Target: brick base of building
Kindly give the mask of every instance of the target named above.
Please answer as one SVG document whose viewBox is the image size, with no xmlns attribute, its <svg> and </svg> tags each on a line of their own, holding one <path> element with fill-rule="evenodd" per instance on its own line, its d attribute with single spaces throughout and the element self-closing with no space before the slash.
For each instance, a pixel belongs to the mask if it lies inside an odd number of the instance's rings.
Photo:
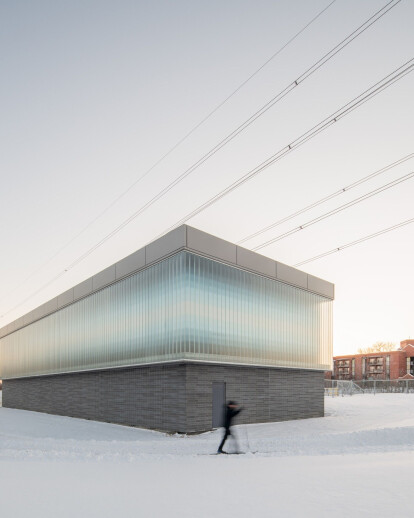
<svg viewBox="0 0 414 518">
<path fill-rule="evenodd" d="M 171 432 L 189 433 L 206 431 L 212 429 L 212 382 L 226 382 L 226 398 L 235 400 L 245 408 L 238 418 L 238 423 L 258 423 L 317 417 L 324 416 L 324 375 L 322 371 L 208 364 L 183 362 L 178 363 L 45 376 L 3 380 L 3 406 L 7 407 L 114 423 Z"/>
</svg>

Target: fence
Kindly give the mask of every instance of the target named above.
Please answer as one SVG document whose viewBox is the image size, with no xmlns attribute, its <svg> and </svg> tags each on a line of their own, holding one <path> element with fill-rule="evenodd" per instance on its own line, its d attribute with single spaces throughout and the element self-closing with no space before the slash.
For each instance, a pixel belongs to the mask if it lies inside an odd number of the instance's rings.
<svg viewBox="0 0 414 518">
<path fill-rule="evenodd" d="M 414 380 L 360 380 L 356 381 L 348 380 L 325 380 L 325 395 L 334 397 L 339 396 L 358 394 L 364 394 L 369 393 L 373 394 L 380 393 L 414 393 Z"/>
</svg>

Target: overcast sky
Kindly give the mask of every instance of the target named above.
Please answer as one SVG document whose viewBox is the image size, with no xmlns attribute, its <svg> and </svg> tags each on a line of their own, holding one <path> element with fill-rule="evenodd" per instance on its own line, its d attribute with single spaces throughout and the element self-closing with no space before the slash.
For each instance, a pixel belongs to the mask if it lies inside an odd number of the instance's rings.
<svg viewBox="0 0 414 518">
<path fill-rule="evenodd" d="M 384 5 L 388 0 L 338 0 L 252 79 L 216 113 L 89 227 L 85 228 L 148 169 L 326 6 L 331 0 L 109 1 L 0 2 L 1 110 L 0 199 L 0 327 L 139 248 L 274 153 L 413 57 L 414 43 L 414 2 L 404 0 L 197 170 L 90 255 L 53 282 L 49 282 L 90 249 L 326 53 Z M 188 224 L 234 242 L 407 155 L 414 152 L 413 72 L 194 218 Z M 399 341 L 414 336 L 414 223 L 301 267 L 305 271 L 335 283 L 334 324 L 334 354 L 352 353 L 377 341 Z M 262 254 L 291 265 L 414 217 L 414 179 L 410 179 L 334 216 L 260 250 Z M 414 171 L 414 158 L 364 184 L 242 245 L 252 248 L 360 196 Z"/>
</svg>

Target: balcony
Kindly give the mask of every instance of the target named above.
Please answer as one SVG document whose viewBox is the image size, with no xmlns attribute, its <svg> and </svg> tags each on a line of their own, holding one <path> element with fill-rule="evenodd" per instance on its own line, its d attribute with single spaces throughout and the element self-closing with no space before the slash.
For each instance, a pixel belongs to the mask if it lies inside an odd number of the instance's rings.
<svg viewBox="0 0 414 518">
<path fill-rule="evenodd" d="M 337 366 L 340 367 L 349 367 L 350 363 L 350 361 L 348 360 L 339 360 L 341 361 L 337 361 Z"/>
<path fill-rule="evenodd" d="M 368 359 L 368 365 L 383 365 L 384 363 L 383 358 L 371 358 L 373 359 Z"/>
</svg>

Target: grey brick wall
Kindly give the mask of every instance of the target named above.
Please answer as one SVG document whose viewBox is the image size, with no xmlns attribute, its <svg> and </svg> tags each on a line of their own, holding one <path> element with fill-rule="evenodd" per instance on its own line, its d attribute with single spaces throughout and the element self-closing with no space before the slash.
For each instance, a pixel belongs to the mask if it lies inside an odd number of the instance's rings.
<svg viewBox="0 0 414 518">
<path fill-rule="evenodd" d="M 175 364 L 79 373 L 5 380 L 3 386 L 3 406 L 8 407 L 135 426 L 146 428 L 169 431 L 185 429 L 185 365 Z"/>
<path fill-rule="evenodd" d="M 266 422 L 324 416 L 323 373 L 318 371 L 184 363 L 48 376 L 3 380 L 3 406 L 8 407 L 103 421 L 173 432 L 199 432 L 212 429 L 212 382 L 226 382 L 227 399 L 234 399 L 244 406 L 244 411 L 240 414 L 239 422 L 244 423 Z"/>
<path fill-rule="evenodd" d="M 320 371 L 234 366 L 198 364 L 187 364 L 186 386 L 187 402 L 186 407 L 188 431 L 201 431 L 211 429 L 212 421 L 212 382 L 226 382 L 226 396 L 228 400 L 235 400 L 245 408 L 238 418 L 238 423 L 258 423 L 316 417 L 322 417 L 324 413 L 324 373 Z"/>
</svg>

